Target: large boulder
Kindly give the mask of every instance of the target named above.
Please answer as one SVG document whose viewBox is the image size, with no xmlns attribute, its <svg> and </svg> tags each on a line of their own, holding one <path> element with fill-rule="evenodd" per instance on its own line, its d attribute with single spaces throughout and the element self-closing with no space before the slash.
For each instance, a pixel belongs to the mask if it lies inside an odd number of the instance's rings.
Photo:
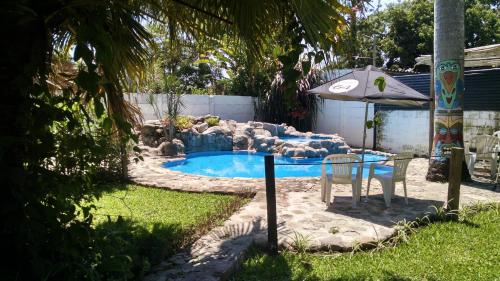
<svg viewBox="0 0 500 281">
<path fill-rule="evenodd" d="M 210 126 L 206 123 L 201 123 L 194 125 L 192 128 L 196 130 L 198 133 L 202 133 L 208 129 L 209 127 Z"/>
<path fill-rule="evenodd" d="M 210 135 L 208 134 L 219 135 L 219 134 L 226 135 L 231 135 L 231 130 L 226 127 L 218 126 L 214 126 L 209 128 L 202 133 L 205 135 Z"/>
<path fill-rule="evenodd" d="M 310 141 L 308 144 L 311 148 L 318 149 L 322 148 L 321 142 L 317 141 Z"/>
<path fill-rule="evenodd" d="M 270 132 L 272 136 L 279 136 L 278 125 L 269 123 L 262 123 L 263 127 L 262 128 Z"/>
<path fill-rule="evenodd" d="M 305 156 L 308 158 L 317 158 L 319 154 L 319 151 L 318 150 L 308 146 L 306 147 L 305 148 Z"/>
<path fill-rule="evenodd" d="M 159 140 L 163 135 L 163 126 L 160 121 L 156 120 L 147 120 L 140 129 L 140 139 L 144 145 L 152 147 L 156 147 L 160 144 Z"/>
<path fill-rule="evenodd" d="M 292 135 L 292 134 L 297 132 L 295 128 L 293 126 L 290 126 L 286 127 L 286 129 L 284 133 L 286 135 Z"/>
<path fill-rule="evenodd" d="M 301 158 L 306 157 L 306 151 L 304 148 L 300 147 L 287 147 L 283 149 L 282 152 L 285 157 L 297 157 Z"/>
<path fill-rule="evenodd" d="M 180 154 L 184 154 L 184 145 L 182 141 L 177 139 L 175 139 L 170 142 L 168 141 L 162 142 L 158 147 L 158 153 L 164 156 L 176 156 Z"/>
<path fill-rule="evenodd" d="M 201 133 L 198 132 L 197 128 L 192 128 L 183 132 L 182 135 L 182 139 L 185 145 L 185 151 L 188 152 L 211 151 L 229 151 L 233 149 L 233 136 L 231 130 L 226 126 L 223 127 L 219 126 L 214 126 L 205 130 Z"/>
<path fill-rule="evenodd" d="M 285 133 L 287 126 L 285 123 L 283 123 L 277 126 L 278 133 L 278 136 L 282 136 L 286 134 Z"/>
<path fill-rule="evenodd" d="M 235 132 L 237 128 L 237 124 L 239 124 L 234 120 L 220 120 L 219 122 L 219 126 L 229 129 L 230 131 L 234 133 Z"/>
<path fill-rule="evenodd" d="M 249 146 L 249 140 L 247 136 L 243 135 L 235 135 L 233 138 L 233 150 L 248 150 Z"/>
<path fill-rule="evenodd" d="M 254 131 L 255 135 L 258 135 L 267 137 L 271 137 L 272 135 L 273 134 L 269 131 L 265 129 L 259 128 L 255 128 Z"/>
</svg>

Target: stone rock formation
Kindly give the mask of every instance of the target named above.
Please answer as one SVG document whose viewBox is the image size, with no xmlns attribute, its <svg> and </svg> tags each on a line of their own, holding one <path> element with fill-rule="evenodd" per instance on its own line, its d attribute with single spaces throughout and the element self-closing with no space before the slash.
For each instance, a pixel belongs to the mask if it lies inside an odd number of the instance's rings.
<svg viewBox="0 0 500 281">
<path fill-rule="evenodd" d="M 275 124 L 251 121 L 244 123 L 238 123 L 233 120 L 220 120 L 218 125 L 210 127 L 204 120 L 215 116 L 206 115 L 202 117 L 191 117 L 196 124 L 178 134 L 179 139 L 175 139 L 171 142 L 166 141 L 163 135 L 164 126 L 157 120 L 147 120 L 140 130 L 140 136 L 143 146 L 155 148 L 158 155 L 173 156 L 187 152 L 247 150 L 254 150 L 258 152 L 271 153 L 288 157 L 299 157 L 316 158 L 338 153 L 347 153 L 350 148 L 341 137 L 335 134 L 330 135 L 298 132 L 294 127 L 283 124 Z M 151 149 L 145 149 L 151 153 Z"/>
<path fill-rule="evenodd" d="M 180 154 L 184 154 L 184 145 L 182 141 L 178 139 L 175 139 L 171 141 L 173 142 L 166 141 L 161 143 L 158 147 L 158 153 L 159 155 L 168 156 L 176 156 Z"/>
</svg>

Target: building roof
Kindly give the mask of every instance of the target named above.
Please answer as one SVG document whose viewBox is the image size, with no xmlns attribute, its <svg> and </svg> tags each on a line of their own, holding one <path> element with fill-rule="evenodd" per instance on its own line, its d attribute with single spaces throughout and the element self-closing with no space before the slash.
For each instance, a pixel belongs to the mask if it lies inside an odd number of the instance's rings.
<svg viewBox="0 0 500 281">
<path fill-rule="evenodd" d="M 483 111 L 485 110 L 500 111 L 500 68 L 489 69 L 466 70 L 464 74 L 465 95 L 464 96 L 464 110 L 478 110 Z M 429 72 L 425 74 L 409 75 L 395 76 L 394 78 L 423 94 L 429 96 L 430 90 L 430 77 Z M 422 109 L 422 107 L 403 107 L 384 105 L 380 105 L 377 109 L 390 110 Z M 424 108 L 428 108 L 427 104 Z"/>
<path fill-rule="evenodd" d="M 500 44 L 494 44 L 485 46 L 466 49 L 464 51 L 465 55 L 464 60 L 465 68 L 484 67 L 500 67 Z M 416 65 L 431 65 L 431 55 L 423 55 L 416 58 Z"/>
</svg>

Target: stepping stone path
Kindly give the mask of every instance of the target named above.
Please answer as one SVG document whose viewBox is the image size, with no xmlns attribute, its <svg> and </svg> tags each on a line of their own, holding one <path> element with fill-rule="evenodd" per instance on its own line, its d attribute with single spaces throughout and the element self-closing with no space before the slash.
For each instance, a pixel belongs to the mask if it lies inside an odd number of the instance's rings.
<svg viewBox="0 0 500 281">
<path fill-rule="evenodd" d="M 365 243 L 388 239 L 394 232 L 396 222 L 403 220 L 413 220 L 433 211 L 432 206 L 442 207 L 447 195 L 447 184 L 426 182 L 425 175 L 427 169 L 428 159 L 413 159 L 408 169 L 407 178 L 409 205 L 405 204 L 401 185 L 396 187 L 396 195 L 390 208 L 385 207 L 380 184 L 376 180 L 372 181 L 371 194 L 368 202 L 361 201 L 357 208 L 351 208 L 351 186 L 333 185 L 333 202 L 328 208 L 320 199 L 320 189 L 319 178 L 288 178 L 276 179 L 277 196 L 278 235 L 280 247 L 291 248 L 298 237 L 306 240 L 310 250 L 350 251 L 358 243 Z M 144 161 L 130 165 L 130 176 L 133 181 L 139 184 L 174 190 L 194 192 L 214 192 L 234 194 L 246 192 L 255 192 L 254 198 L 226 221 L 222 226 L 215 228 L 195 242 L 190 249 L 175 255 L 154 268 L 145 279 L 149 281 L 180 280 L 217 280 L 226 279 L 243 260 L 248 249 L 254 244 L 265 245 L 267 236 L 265 185 L 264 179 L 218 178 L 190 175 L 171 171 L 160 166 L 164 162 L 176 159 L 160 157 L 145 157 Z M 495 191 L 492 184 L 477 183 L 461 185 L 461 203 L 485 202 L 500 201 L 500 191 Z"/>
</svg>

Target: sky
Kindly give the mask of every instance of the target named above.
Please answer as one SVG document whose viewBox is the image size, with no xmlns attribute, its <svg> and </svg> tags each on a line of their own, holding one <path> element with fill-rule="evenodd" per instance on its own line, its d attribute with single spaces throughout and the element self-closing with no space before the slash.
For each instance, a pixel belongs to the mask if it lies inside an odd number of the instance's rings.
<svg viewBox="0 0 500 281">
<path fill-rule="evenodd" d="M 387 4 L 389 4 L 401 2 L 400 0 L 380 0 L 381 8 L 379 9 L 384 10 L 386 8 Z M 376 7 L 378 0 L 372 0 L 371 3 L 374 7 L 375 5 Z"/>
</svg>

